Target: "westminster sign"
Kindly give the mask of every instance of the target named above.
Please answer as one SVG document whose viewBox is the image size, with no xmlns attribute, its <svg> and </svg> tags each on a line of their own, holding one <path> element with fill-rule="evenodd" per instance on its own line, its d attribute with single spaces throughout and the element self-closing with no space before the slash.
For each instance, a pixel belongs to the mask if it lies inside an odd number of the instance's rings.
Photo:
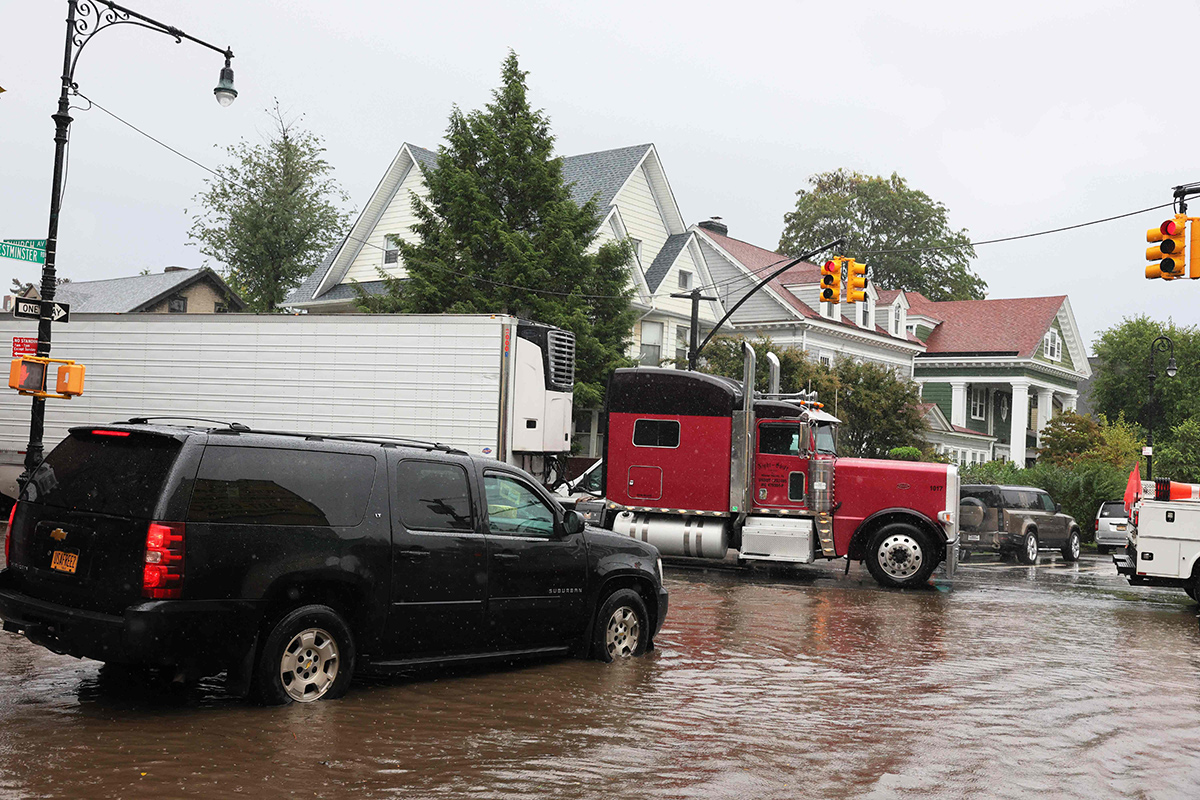
<svg viewBox="0 0 1200 800">
<path fill-rule="evenodd" d="M 45 264 L 45 240 L 27 240 L 7 239 L 0 242 L 0 257 L 23 261 L 28 263 Z"/>
</svg>

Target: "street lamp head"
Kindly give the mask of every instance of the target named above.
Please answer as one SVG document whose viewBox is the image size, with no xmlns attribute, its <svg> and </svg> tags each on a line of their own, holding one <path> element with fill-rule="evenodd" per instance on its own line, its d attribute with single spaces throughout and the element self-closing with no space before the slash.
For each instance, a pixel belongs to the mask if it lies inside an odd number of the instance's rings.
<svg viewBox="0 0 1200 800">
<path fill-rule="evenodd" d="M 1166 375 L 1171 378 L 1175 377 L 1177 373 L 1177 367 L 1176 360 L 1172 356 L 1168 362 L 1166 370 Z"/>
<path fill-rule="evenodd" d="M 219 82 L 217 86 L 214 90 L 214 94 L 218 103 L 223 107 L 227 107 L 231 105 L 236 98 L 238 94 L 233 84 L 234 78 L 234 74 L 227 57 L 225 66 L 221 69 Z"/>
</svg>

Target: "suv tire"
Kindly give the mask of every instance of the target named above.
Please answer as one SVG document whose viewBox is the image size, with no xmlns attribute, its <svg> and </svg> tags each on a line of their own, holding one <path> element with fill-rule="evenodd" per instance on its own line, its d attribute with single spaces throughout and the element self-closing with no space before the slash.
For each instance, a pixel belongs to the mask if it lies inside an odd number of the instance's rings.
<svg viewBox="0 0 1200 800">
<path fill-rule="evenodd" d="M 1067 562 L 1076 562 L 1079 558 L 1081 546 L 1081 539 L 1080 532 L 1076 529 L 1071 529 L 1066 542 L 1062 547 L 1061 552 L 1063 560 Z"/>
<path fill-rule="evenodd" d="M 905 588 L 926 583 L 937 564 L 933 547 L 928 536 L 914 526 L 901 522 L 896 522 L 884 526 L 870 536 L 867 542 L 864 560 L 873 578 L 884 587 Z"/>
<path fill-rule="evenodd" d="M 648 649 L 650 630 L 648 614 L 642 597 L 633 589 L 618 589 L 608 596 L 600 606 L 594 623 L 591 652 L 594 659 L 607 663 L 619 659 L 640 656 Z"/>
<path fill-rule="evenodd" d="M 323 605 L 307 605 L 295 609 L 281 618 L 267 636 L 259 652 L 254 677 L 255 698 L 267 706 L 338 698 L 345 694 L 350 684 L 355 662 L 354 640 L 348 627 L 335 610 Z"/>
<path fill-rule="evenodd" d="M 1017 560 L 1022 564 L 1030 565 L 1036 563 L 1039 546 L 1037 534 L 1033 531 L 1029 531 L 1024 536 L 1021 546 L 1017 549 L 1016 554 Z"/>
</svg>

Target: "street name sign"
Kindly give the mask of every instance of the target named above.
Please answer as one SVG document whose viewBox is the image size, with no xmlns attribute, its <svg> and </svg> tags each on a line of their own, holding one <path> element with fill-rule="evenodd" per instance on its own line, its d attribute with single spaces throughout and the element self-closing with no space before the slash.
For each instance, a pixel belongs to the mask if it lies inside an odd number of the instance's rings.
<svg viewBox="0 0 1200 800">
<path fill-rule="evenodd" d="M 33 247 L 30 247 L 9 242 L 0 242 L 0 257 L 12 259 L 31 263 L 45 264 L 45 250 Z"/>
<path fill-rule="evenodd" d="M 46 239 L 4 239 L 3 242 L 22 246 L 45 250 L 46 246 Z"/>
<path fill-rule="evenodd" d="M 37 354 L 37 338 L 27 337 L 13 337 L 12 344 L 12 357 L 17 358 L 23 356 Z"/>
<path fill-rule="evenodd" d="M 13 310 L 13 316 L 19 318 L 42 320 L 42 311 L 43 301 L 39 300 L 16 298 Z M 69 322 L 70 304 L 54 302 L 45 303 L 48 307 L 48 318 L 55 322 Z"/>
</svg>

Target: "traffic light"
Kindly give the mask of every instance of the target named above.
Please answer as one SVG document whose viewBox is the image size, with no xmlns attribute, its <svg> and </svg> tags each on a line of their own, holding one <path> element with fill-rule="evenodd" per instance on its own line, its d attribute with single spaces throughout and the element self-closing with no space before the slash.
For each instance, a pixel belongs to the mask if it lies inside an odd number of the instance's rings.
<svg viewBox="0 0 1200 800">
<path fill-rule="evenodd" d="M 822 275 L 821 282 L 821 302 L 840 303 L 841 285 L 841 258 L 835 258 L 825 263 L 821 270 Z"/>
<path fill-rule="evenodd" d="M 1190 256 L 1189 260 L 1188 277 L 1191 279 L 1200 279 L 1200 225 L 1196 225 L 1200 218 L 1190 218 L 1191 222 L 1189 234 Z"/>
<path fill-rule="evenodd" d="M 866 297 L 865 289 L 868 281 L 866 274 L 867 265 L 858 263 L 853 258 L 848 261 L 848 273 L 846 289 L 846 302 L 853 303 L 865 302 Z"/>
<path fill-rule="evenodd" d="M 1171 220 L 1164 221 L 1158 228 L 1147 230 L 1146 241 L 1159 244 L 1146 249 L 1146 259 L 1151 262 L 1146 268 L 1146 275 L 1148 279 L 1162 278 L 1170 280 L 1183 276 L 1186 262 L 1185 231 L 1186 215 L 1178 214 Z M 1198 264 L 1196 277 L 1200 277 L 1200 266 Z"/>
<path fill-rule="evenodd" d="M 10 368 L 9 387 L 24 392 L 45 392 L 47 365 L 45 361 L 23 358 L 14 358 L 11 363 Z"/>
</svg>

